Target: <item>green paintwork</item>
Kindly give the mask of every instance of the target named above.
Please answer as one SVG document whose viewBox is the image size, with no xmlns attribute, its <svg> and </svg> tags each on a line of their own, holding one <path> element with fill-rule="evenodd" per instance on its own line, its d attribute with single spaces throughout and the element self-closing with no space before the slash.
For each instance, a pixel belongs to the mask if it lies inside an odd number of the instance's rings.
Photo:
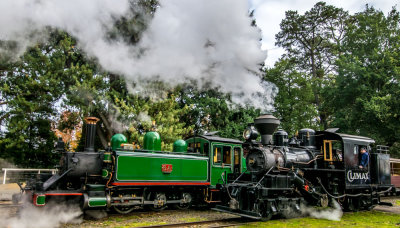
<svg viewBox="0 0 400 228">
<path fill-rule="evenodd" d="M 106 197 L 92 197 L 94 198 L 89 198 L 88 202 L 88 206 L 91 207 L 105 207 L 107 205 L 107 201 Z"/>
<path fill-rule="evenodd" d="M 86 187 L 87 190 L 90 191 L 104 191 L 105 189 L 105 185 L 101 184 L 87 184 Z"/>
<path fill-rule="evenodd" d="M 116 177 L 117 181 L 167 181 L 189 181 L 206 182 L 208 179 L 208 158 L 201 156 L 192 156 L 169 153 L 160 153 L 156 152 L 150 153 L 117 151 L 117 168 Z M 168 173 L 162 171 L 162 165 L 172 165 L 172 172 Z"/>
<path fill-rule="evenodd" d="M 116 149 L 120 148 L 121 144 L 126 143 L 127 143 L 127 138 L 122 134 L 114 134 L 116 135 L 112 136 L 111 141 L 111 146 L 112 150 L 118 150 Z"/>
<path fill-rule="evenodd" d="M 143 148 L 146 150 L 157 151 L 161 151 L 161 139 L 160 135 L 156 132 L 147 132 L 144 137 L 144 143 Z"/>
<path fill-rule="evenodd" d="M 173 144 L 173 151 L 176 152 L 186 152 L 187 150 L 188 145 L 187 145 L 186 141 L 185 141 L 181 139 L 180 140 L 176 140 Z"/>
<path fill-rule="evenodd" d="M 227 174 L 233 172 L 234 157 L 233 154 L 234 154 L 233 149 L 237 147 L 240 148 L 240 155 L 241 165 L 240 172 L 245 171 L 246 169 L 245 160 L 243 157 L 243 151 L 242 146 L 243 145 L 231 142 L 225 142 L 208 140 L 204 137 L 201 136 L 197 137 L 192 137 L 186 140 L 189 146 L 197 145 L 193 152 L 199 153 L 209 157 L 209 162 L 210 166 L 209 169 L 211 180 L 211 188 L 215 187 L 216 184 L 226 182 Z M 224 164 L 220 163 L 214 164 L 213 158 L 214 152 L 214 146 L 218 146 L 222 147 L 226 146 L 231 147 L 232 152 L 231 153 L 231 164 Z M 221 177 L 222 172 L 225 174 Z"/>
<path fill-rule="evenodd" d="M 109 171 L 106 169 L 102 169 L 102 178 L 103 178 L 107 179 L 109 176 Z"/>
<path fill-rule="evenodd" d="M 41 206 L 41 205 L 45 205 L 45 201 L 46 197 L 45 195 L 38 195 L 36 198 L 36 205 Z"/>
<path fill-rule="evenodd" d="M 109 152 L 104 152 L 103 162 L 107 163 L 111 163 L 112 161 L 111 153 Z"/>
</svg>

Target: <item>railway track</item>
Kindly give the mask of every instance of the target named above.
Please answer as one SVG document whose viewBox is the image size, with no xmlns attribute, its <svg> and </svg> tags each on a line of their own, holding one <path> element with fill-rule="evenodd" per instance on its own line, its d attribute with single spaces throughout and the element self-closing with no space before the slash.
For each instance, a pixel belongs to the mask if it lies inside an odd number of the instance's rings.
<svg viewBox="0 0 400 228">
<path fill-rule="evenodd" d="M 166 224 L 160 225 L 144 226 L 140 228 L 142 228 L 146 227 L 147 228 L 156 228 L 177 227 L 210 227 L 214 228 L 219 227 L 230 227 L 248 224 L 251 223 L 257 222 L 259 221 L 245 219 L 243 218 L 232 218 L 228 219 L 220 219 L 203 221 L 193 222 L 182 223 Z"/>
</svg>

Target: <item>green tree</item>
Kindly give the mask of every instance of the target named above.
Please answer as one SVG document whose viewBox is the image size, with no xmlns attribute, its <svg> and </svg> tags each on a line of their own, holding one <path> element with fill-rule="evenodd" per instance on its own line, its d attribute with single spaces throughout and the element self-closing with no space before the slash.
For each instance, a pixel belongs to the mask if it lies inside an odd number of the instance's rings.
<svg viewBox="0 0 400 228">
<path fill-rule="evenodd" d="M 286 51 L 285 56 L 293 61 L 295 69 L 306 77 L 311 83 L 314 98 L 313 102 L 319 115 L 315 117 L 319 119 L 321 127 L 326 128 L 328 124 L 327 119 L 330 114 L 323 107 L 324 100 L 321 94 L 322 89 L 330 83 L 330 79 L 329 74 L 335 70 L 334 60 L 340 55 L 340 47 L 343 37 L 345 23 L 348 17 L 348 13 L 342 9 L 327 5 L 323 2 L 317 2 L 312 9 L 304 13 L 304 15 L 300 15 L 295 11 L 287 11 L 285 19 L 283 19 L 280 25 L 281 30 L 276 36 L 276 45 L 283 47 Z"/>
<path fill-rule="evenodd" d="M 70 86 L 71 81 L 69 80 L 74 72 L 69 69 L 75 63 L 79 63 L 81 56 L 73 51 L 75 41 L 65 33 L 55 30 L 51 32 L 49 42 L 36 45 L 28 50 L 21 58 L 18 62 L 8 63 L 8 67 L 2 71 L 0 86 L 1 96 L 1 103 L 3 107 L 0 118 L 2 124 L 6 129 L 0 142 L 4 151 L 0 154 L 3 158 L 10 159 L 15 163 L 24 166 L 36 167 L 35 166 L 47 167 L 51 165 L 56 157 L 56 155 L 50 153 L 53 147 L 55 138 L 52 128 L 52 119 L 57 113 L 55 108 L 57 103 L 61 100 L 65 90 Z"/>
<path fill-rule="evenodd" d="M 194 82 L 193 83 L 180 86 L 176 89 L 178 101 L 181 107 L 189 106 L 189 110 L 187 114 L 183 116 L 181 120 L 189 126 L 194 125 L 194 134 L 200 135 L 208 132 L 219 131 L 218 135 L 222 137 L 241 139 L 243 130 L 245 129 L 248 123 L 252 123 L 256 117 L 260 115 L 260 110 L 250 106 L 241 105 L 232 103 L 229 94 L 224 94 L 217 89 L 219 88 L 207 89 L 199 89 Z M 206 87 L 211 88 L 211 86 L 207 86 Z"/>
<path fill-rule="evenodd" d="M 367 6 L 365 10 L 352 16 L 346 28 L 346 33 L 342 48 L 344 52 L 337 61 L 338 73 L 334 86 L 326 90 L 326 96 L 331 98 L 328 105 L 332 107 L 335 114 L 332 120 L 332 125 L 338 126 L 345 131 L 368 136 L 375 138 L 379 144 L 380 143 L 392 145 L 400 142 L 400 115 L 400 88 L 399 84 L 400 78 L 400 19 L 399 12 L 394 9 L 386 16 L 382 12 L 371 7 Z"/>
<path fill-rule="evenodd" d="M 296 131 L 302 128 L 310 128 L 317 129 L 318 124 L 315 118 L 317 116 L 317 112 L 313 103 L 314 96 L 313 95 L 312 86 L 309 80 L 301 73 L 295 70 L 294 63 L 287 59 L 280 59 L 272 69 L 266 69 L 264 79 L 275 84 L 279 90 L 278 94 L 275 98 L 275 105 L 274 103 L 275 110 L 274 115 L 281 120 L 281 127 L 290 135 L 294 135 Z"/>
<path fill-rule="evenodd" d="M 188 125 L 180 119 L 190 110 L 188 106 L 180 108 L 173 93 L 170 93 L 167 98 L 160 101 L 154 101 L 148 98 L 144 98 L 137 95 L 129 95 L 126 97 L 114 97 L 114 101 L 115 107 L 125 123 L 127 123 L 127 129 L 121 129 L 128 137 L 129 141 L 143 146 L 143 138 L 145 133 L 153 130 L 153 121 L 155 122 L 157 130 L 160 133 L 162 141 L 162 150 L 172 151 L 172 145 L 175 140 L 184 138 L 192 134 L 193 130 L 193 126 Z"/>
</svg>

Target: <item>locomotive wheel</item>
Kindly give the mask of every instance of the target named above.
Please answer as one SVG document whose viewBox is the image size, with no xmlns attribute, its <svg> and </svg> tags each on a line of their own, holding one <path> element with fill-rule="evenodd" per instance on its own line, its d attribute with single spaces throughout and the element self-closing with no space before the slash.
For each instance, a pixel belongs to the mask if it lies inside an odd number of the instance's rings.
<svg viewBox="0 0 400 228">
<path fill-rule="evenodd" d="M 261 221 L 263 221 L 263 222 L 271 220 L 271 219 L 273 216 L 273 214 L 271 213 L 266 212 L 268 213 L 264 213 L 262 219 L 261 217 Z"/>
<path fill-rule="evenodd" d="M 189 208 L 192 204 L 192 197 L 190 193 L 183 193 L 182 196 L 182 198 L 185 203 L 176 204 L 174 205 L 177 209 L 184 210 Z"/>
<path fill-rule="evenodd" d="M 132 206 L 113 206 L 113 209 L 120 214 L 127 214 L 133 211 L 134 209 L 134 207 Z"/>
<path fill-rule="evenodd" d="M 167 199 L 165 194 L 163 193 L 152 193 L 154 194 L 150 194 L 149 197 L 150 199 L 150 196 L 154 195 L 153 204 L 148 206 L 150 207 L 149 208 L 154 211 L 161 211 L 165 209 L 167 207 L 166 204 Z"/>
</svg>

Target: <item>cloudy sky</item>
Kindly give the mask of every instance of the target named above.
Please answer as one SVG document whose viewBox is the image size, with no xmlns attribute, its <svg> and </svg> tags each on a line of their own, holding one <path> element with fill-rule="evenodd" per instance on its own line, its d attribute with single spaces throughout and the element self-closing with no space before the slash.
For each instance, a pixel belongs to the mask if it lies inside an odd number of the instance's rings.
<svg viewBox="0 0 400 228">
<path fill-rule="evenodd" d="M 312 0 L 250 0 L 250 5 L 255 11 L 255 15 L 258 25 L 262 30 L 263 39 L 262 44 L 262 49 L 267 50 L 268 54 L 266 61 L 267 66 L 272 67 L 275 61 L 283 54 L 283 49 L 275 47 L 275 36 L 280 30 L 279 24 L 284 17 L 287 10 L 296 10 L 301 14 L 311 9 L 318 1 Z M 348 11 L 352 14 L 364 10 L 366 4 L 373 6 L 377 9 L 379 9 L 386 13 L 388 13 L 394 5 L 398 11 L 400 8 L 400 0 L 326 0 L 327 4 L 342 8 Z"/>
</svg>

